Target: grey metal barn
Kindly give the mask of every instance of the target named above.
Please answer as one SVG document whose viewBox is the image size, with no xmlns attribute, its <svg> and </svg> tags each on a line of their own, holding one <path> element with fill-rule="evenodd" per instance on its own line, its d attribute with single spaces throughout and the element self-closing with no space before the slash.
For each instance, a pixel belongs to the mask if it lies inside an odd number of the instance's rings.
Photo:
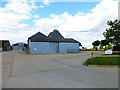
<svg viewBox="0 0 120 90">
<path fill-rule="evenodd" d="M 12 45 L 12 50 L 27 50 L 28 46 L 28 45 L 22 42 L 17 43 Z"/>
<path fill-rule="evenodd" d="M 54 30 L 53 32 L 49 32 L 51 33 L 47 36 L 43 34 L 40 32 L 36 33 L 36 34 L 28 38 L 29 52 L 32 54 L 40 54 L 55 53 L 76 53 L 80 52 L 79 50 L 79 46 L 81 46 L 81 43 L 73 39 L 69 38 L 65 38 L 60 34 L 58 30 Z"/>
<path fill-rule="evenodd" d="M 10 51 L 11 50 L 11 46 L 9 40 L 0 40 L 0 51 Z"/>
</svg>

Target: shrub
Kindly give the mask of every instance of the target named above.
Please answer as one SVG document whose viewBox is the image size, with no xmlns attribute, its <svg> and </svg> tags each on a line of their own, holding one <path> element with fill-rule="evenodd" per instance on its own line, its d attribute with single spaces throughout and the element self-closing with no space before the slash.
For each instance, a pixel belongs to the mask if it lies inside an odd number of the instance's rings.
<svg viewBox="0 0 120 90">
<path fill-rule="evenodd" d="M 99 49 L 103 49 L 103 45 L 100 45 Z"/>
<path fill-rule="evenodd" d="M 114 46 L 113 49 L 113 51 L 120 51 L 120 46 Z"/>
<path fill-rule="evenodd" d="M 110 44 L 111 45 L 106 46 L 106 50 L 112 50 L 113 48 L 114 47 Z"/>
</svg>

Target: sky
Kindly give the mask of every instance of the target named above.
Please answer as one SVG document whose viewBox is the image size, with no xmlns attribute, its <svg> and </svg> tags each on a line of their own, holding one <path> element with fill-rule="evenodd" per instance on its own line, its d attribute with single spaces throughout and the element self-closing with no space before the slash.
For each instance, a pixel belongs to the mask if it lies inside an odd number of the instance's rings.
<svg viewBox="0 0 120 90">
<path fill-rule="evenodd" d="M 81 43 L 83 47 L 91 48 L 92 47 L 92 43 L 96 40 L 101 40 L 105 39 L 103 35 L 103 32 L 108 28 L 107 23 L 108 20 L 114 20 L 118 18 L 118 1 L 116 0 L 63 0 L 59 1 L 51 0 L 5 0 L 0 2 L 0 39 L 3 40 L 9 40 L 11 44 L 17 43 L 18 42 L 22 42 L 27 43 L 27 39 L 31 36 L 40 31 L 42 33 L 46 35 L 47 35 L 55 29 L 59 30 L 60 33 L 66 38 L 73 38 Z"/>
</svg>

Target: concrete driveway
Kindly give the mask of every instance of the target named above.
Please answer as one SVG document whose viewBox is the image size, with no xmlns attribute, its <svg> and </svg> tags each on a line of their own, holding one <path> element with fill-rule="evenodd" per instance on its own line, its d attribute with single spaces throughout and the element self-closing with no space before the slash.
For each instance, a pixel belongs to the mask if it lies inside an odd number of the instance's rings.
<svg viewBox="0 0 120 90">
<path fill-rule="evenodd" d="M 90 52 L 85 52 L 70 54 L 56 54 L 36 55 L 32 55 L 22 51 L 10 51 L 8 52 L 3 52 L 2 57 L 3 55 L 3 88 L 71 88 L 69 87 L 74 88 L 117 88 L 118 86 L 118 68 L 116 67 L 87 67 L 82 65 L 85 60 L 86 62 L 86 59 L 90 58 Z M 102 53 L 95 52 L 95 56 L 101 55 Z"/>
</svg>

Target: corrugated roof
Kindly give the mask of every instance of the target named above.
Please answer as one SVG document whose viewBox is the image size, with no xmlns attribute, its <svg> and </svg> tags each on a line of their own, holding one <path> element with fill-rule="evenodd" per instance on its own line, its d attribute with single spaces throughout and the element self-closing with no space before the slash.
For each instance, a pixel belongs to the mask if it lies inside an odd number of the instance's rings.
<svg viewBox="0 0 120 90">
<path fill-rule="evenodd" d="M 81 43 L 71 38 L 65 38 L 60 34 L 58 30 L 55 30 L 49 34 L 48 37 L 43 34 L 39 32 L 27 39 L 29 40 L 29 38 L 31 42 L 61 42 L 74 43 L 79 43 L 80 47 L 81 45 Z M 56 34 L 56 35 L 55 36 L 55 34 Z"/>
<path fill-rule="evenodd" d="M 53 38 L 64 38 L 56 28 L 53 32 L 50 32 L 50 35 L 49 33 L 48 37 Z"/>
<path fill-rule="evenodd" d="M 46 38 L 47 36 L 40 32 L 37 33 L 30 37 L 28 38 Z"/>
</svg>

